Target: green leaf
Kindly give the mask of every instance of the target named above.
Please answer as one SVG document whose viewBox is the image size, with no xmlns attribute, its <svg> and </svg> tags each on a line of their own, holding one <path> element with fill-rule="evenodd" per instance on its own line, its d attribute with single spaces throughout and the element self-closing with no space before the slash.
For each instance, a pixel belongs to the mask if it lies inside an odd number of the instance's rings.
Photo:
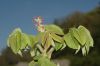
<svg viewBox="0 0 100 66">
<path fill-rule="evenodd" d="M 18 38 L 22 41 L 20 42 L 21 44 L 21 49 L 24 49 L 27 45 L 31 45 L 31 43 L 28 35 L 24 33 L 23 32 L 21 38 Z"/>
<path fill-rule="evenodd" d="M 90 41 L 88 39 L 87 41 L 84 47 L 85 47 L 85 51 L 87 55 L 91 46 Z"/>
<path fill-rule="evenodd" d="M 62 43 L 55 42 L 55 47 L 54 47 L 56 51 L 64 49 L 66 46 L 66 44 L 60 44 Z"/>
<path fill-rule="evenodd" d="M 84 28 L 86 27 L 80 26 L 78 28 L 81 32 L 83 30 L 84 35 L 86 38 L 85 37 L 86 41 L 85 39 L 87 45 L 88 43 L 89 45 L 89 46 L 93 47 L 93 42 L 94 44 L 93 39 L 89 31 L 87 30 L 89 29 Z M 83 35 L 82 34 L 82 36 L 83 36 Z"/>
<path fill-rule="evenodd" d="M 55 42 L 52 40 L 54 39 L 51 40 L 51 44 L 54 48 L 55 46 Z"/>
<path fill-rule="evenodd" d="M 79 46 L 75 53 L 76 55 L 78 53 L 81 48 L 80 46 Z"/>
<path fill-rule="evenodd" d="M 82 26 L 79 26 L 78 29 L 81 33 L 81 35 L 83 31 L 83 35 L 81 36 L 85 36 L 84 40 L 86 41 L 85 44 L 85 45 L 82 49 L 82 54 L 84 55 L 88 54 L 90 46 L 91 47 L 93 47 L 93 43 L 94 43 L 91 35 L 89 31 L 87 31 L 89 30 Z"/>
<path fill-rule="evenodd" d="M 86 54 L 88 54 L 89 50 L 90 47 L 86 45 L 85 46 L 86 50 Z"/>
<path fill-rule="evenodd" d="M 65 43 L 66 41 L 67 46 L 73 49 L 78 49 L 80 45 L 79 44 L 77 40 L 69 33 L 64 36 Z"/>
<path fill-rule="evenodd" d="M 87 40 L 87 32 L 85 27 L 81 26 L 78 27 L 78 28 L 80 36 L 82 43 L 83 46 L 86 42 Z"/>
<path fill-rule="evenodd" d="M 83 26 L 79 26 L 78 29 L 74 28 L 72 28 L 70 29 L 70 33 L 77 39 L 82 46 L 83 46 L 87 43 L 85 42 L 89 42 L 90 45 L 93 46 L 93 40 L 91 36 L 89 31 L 84 27 Z"/>
<path fill-rule="evenodd" d="M 41 57 L 38 61 L 39 66 L 56 66 L 56 64 L 55 64 L 51 61 L 49 61 L 51 60 L 45 57 Z"/>
<path fill-rule="evenodd" d="M 86 47 L 83 47 L 82 49 L 82 53 L 85 57 L 87 53 L 86 52 Z"/>
<path fill-rule="evenodd" d="M 61 49 L 62 45 L 63 44 L 57 43 L 55 43 L 55 49 L 56 51 L 60 49 Z"/>
<path fill-rule="evenodd" d="M 22 53 L 19 49 L 18 53 L 21 57 L 22 55 Z"/>
<path fill-rule="evenodd" d="M 72 28 L 71 27 L 70 32 L 79 42 L 82 46 L 85 44 L 86 40 L 86 36 L 84 32 L 84 31 L 76 29 L 77 28 Z"/>
<path fill-rule="evenodd" d="M 16 29 L 10 34 L 8 39 L 7 42 L 9 47 L 11 47 L 11 48 L 14 53 L 18 53 L 19 51 L 19 50 L 23 49 L 29 44 L 31 44 L 30 40 L 27 34 L 23 33 L 22 32 L 18 27 L 17 29 Z"/>
<path fill-rule="evenodd" d="M 34 55 L 34 60 L 38 60 L 43 56 L 40 54 L 35 56 Z"/>
<path fill-rule="evenodd" d="M 32 61 L 27 65 L 30 66 L 39 66 L 38 63 L 39 62 Z"/>
<path fill-rule="evenodd" d="M 20 50 L 21 45 L 20 41 L 21 43 L 21 38 L 20 40 L 21 36 L 21 30 L 18 28 L 16 29 L 10 34 L 8 40 L 7 41 L 9 48 L 10 46 L 12 50 L 15 54 L 16 53 Z"/>
<path fill-rule="evenodd" d="M 43 46 L 46 42 L 49 36 L 49 32 L 44 32 L 41 37 L 41 42 Z"/>
<path fill-rule="evenodd" d="M 52 45 L 52 41 L 53 41 L 51 37 L 49 36 L 48 35 L 44 48 L 47 49 Z"/>
<path fill-rule="evenodd" d="M 30 66 L 34 66 L 34 61 L 32 61 L 27 65 Z"/>
<path fill-rule="evenodd" d="M 36 43 L 35 42 L 35 36 L 33 35 L 29 35 L 30 43 L 29 45 L 28 43 L 29 46 L 33 48 Z"/>
<path fill-rule="evenodd" d="M 93 47 L 93 40 L 91 35 L 89 31 L 88 32 L 88 28 L 87 30 L 84 26 L 79 26 L 78 29 L 74 28 L 71 28 L 69 32 L 71 33 L 71 35 L 75 37 L 82 46 L 81 46 L 76 50 L 76 54 L 80 49 L 81 47 L 82 50 L 82 54 L 84 55 L 88 54 L 90 46 L 91 47 Z"/>
<path fill-rule="evenodd" d="M 45 25 L 46 32 L 47 31 L 49 31 L 60 35 L 64 35 L 64 34 L 61 28 L 55 25 Z"/>
<path fill-rule="evenodd" d="M 53 33 L 51 33 L 50 36 L 56 41 L 60 43 L 64 43 L 63 38 Z"/>
<path fill-rule="evenodd" d="M 13 36 L 10 36 L 8 39 L 8 46 L 11 47 L 12 51 L 15 53 L 16 53 L 20 50 L 18 48 L 17 50 L 16 40 L 13 39 L 17 39 Z"/>
<path fill-rule="evenodd" d="M 61 50 L 63 50 L 66 46 L 65 42 L 64 44 L 62 44 Z"/>
<path fill-rule="evenodd" d="M 43 35 L 44 37 L 44 32 L 39 32 L 35 37 L 35 41 L 34 39 L 35 43 L 41 42 L 39 43 L 42 43 Z"/>
<path fill-rule="evenodd" d="M 29 66 L 56 66 L 56 64 L 55 64 L 51 61 L 49 61 L 51 60 L 45 57 L 40 57 L 38 61 L 36 62 L 33 61 L 29 63 Z"/>
</svg>

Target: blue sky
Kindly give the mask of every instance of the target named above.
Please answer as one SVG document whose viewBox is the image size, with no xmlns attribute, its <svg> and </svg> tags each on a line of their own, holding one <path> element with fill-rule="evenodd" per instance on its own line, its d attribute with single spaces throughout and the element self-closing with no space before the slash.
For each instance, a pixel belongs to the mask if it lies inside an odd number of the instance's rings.
<svg viewBox="0 0 100 66">
<path fill-rule="evenodd" d="M 10 34 L 12 30 L 18 27 L 20 27 L 21 28 L 23 32 L 30 34 L 34 34 L 36 33 L 36 29 L 35 31 L 33 23 L 32 20 L 32 18 L 38 16 L 42 16 L 44 18 L 44 22 L 45 24 L 52 23 L 54 19 L 63 17 L 68 15 L 75 11 L 77 11 L 86 12 L 91 10 L 97 6 L 98 4 L 99 1 L 100 3 L 100 0 L 0 0 L 0 51 L 6 47 L 7 43 L 6 43 L 8 35 Z"/>
</svg>

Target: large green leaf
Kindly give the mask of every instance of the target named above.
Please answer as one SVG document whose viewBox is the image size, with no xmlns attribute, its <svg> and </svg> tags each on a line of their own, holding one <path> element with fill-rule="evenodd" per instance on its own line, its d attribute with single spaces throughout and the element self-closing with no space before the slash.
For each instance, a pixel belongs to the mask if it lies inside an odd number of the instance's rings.
<svg viewBox="0 0 100 66">
<path fill-rule="evenodd" d="M 93 39 L 89 31 L 87 30 L 89 29 L 84 28 L 86 27 L 80 26 L 78 28 L 82 34 L 81 30 L 82 31 L 83 31 L 84 34 L 80 36 L 84 36 L 87 37 L 83 40 L 87 41 L 85 43 L 92 47 L 93 47 L 93 42 L 94 44 Z"/>
<path fill-rule="evenodd" d="M 85 39 L 84 40 L 86 41 L 84 47 L 82 47 L 82 54 L 84 55 L 88 54 L 90 46 L 91 47 L 93 47 L 93 43 L 94 43 L 91 35 L 89 31 L 87 31 L 89 30 L 82 26 L 79 26 L 78 29 L 81 33 L 81 35 L 83 31 L 84 34 L 81 36 L 85 36 Z"/>
<path fill-rule="evenodd" d="M 18 53 L 19 51 L 19 50 L 23 49 L 29 44 L 31 44 L 30 40 L 28 35 L 24 33 L 22 33 L 21 29 L 18 28 L 14 30 L 9 36 L 9 37 L 7 41 L 8 41 L 8 46 L 12 48 L 10 49 L 12 49 L 14 53 Z"/>
<path fill-rule="evenodd" d="M 12 50 L 15 54 L 16 53 L 20 50 L 21 45 L 20 41 L 21 43 L 21 38 L 20 40 L 21 36 L 21 30 L 18 28 L 16 29 L 10 34 L 8 40 L 7 41 L 9 48 L 10 46 Z"/>
<path fill-rule="evenodd" d="M 90 45 L 93 46 L 93 40 L 91 36 L 89 31 L 84 27 L 83 26 L 79 26 L 78 29 L 74 28 L 72 28 L 70 29 L 70 33 L 72 33 L 72 34 L 79 42 L 83 47 L 86 43 L 87 42 L 89 42 Z"/>
<path fill-rule="evenodd" d="M 78 49 L 80 45 L 79 44 L 77 40 L 70 34 L 72 33 L 69 33 L 64 36 L 65 43 L 66 41 L 67 46 L 73 49 Z"/>
<path fill-rule="evenodd" d="M 84 45 L 86 43 L 87 39 L 88 35 L 87 37 L 87 32 L 85 27 L 81 26 L 79 26 L 78 29 L 80 36 L 80 38 L 82 42 L 81 44 Z"/>
<path fill-rule="evenodd" d="M 69 32 L 69 34 L 70 32 L 73 37 L 74 35 L 74 38 L 78 40 L 78 42 L 82 45 L 77 49 L 76 54 L 80 49 L 81 47 L 82 50 L 82 54 L 84 55 L 88 54 L 90 46 L 91 47 L 93 47 L 93 40 L 91 35 L 89 31 L 87 31 L 89 30 L 82 26 L 79 26 L 77 30 L 76 28 L 71 28 Z"/>
<path fill-rule="evenodd" d="M 64 34 L 61 28 L 55 25 L 45 25 L 46 32 L 47 31 L 49 31 L 60 35 L 64 35 Z"/>
</svg>

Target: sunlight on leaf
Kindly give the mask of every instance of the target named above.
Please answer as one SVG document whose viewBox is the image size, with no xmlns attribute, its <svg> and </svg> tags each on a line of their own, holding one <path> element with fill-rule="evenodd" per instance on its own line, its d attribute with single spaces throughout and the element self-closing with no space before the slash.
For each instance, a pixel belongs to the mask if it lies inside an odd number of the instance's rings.
<svg viewBox="0 0 100 66">
<path fill-rule="evenodd" d="M 61 28 L 55 25 L 45 25 L 46 32 L 47 31 L 49 31 L 56 34 L 63 35 L 64 35 L 64 34 Z"/>
</svg>

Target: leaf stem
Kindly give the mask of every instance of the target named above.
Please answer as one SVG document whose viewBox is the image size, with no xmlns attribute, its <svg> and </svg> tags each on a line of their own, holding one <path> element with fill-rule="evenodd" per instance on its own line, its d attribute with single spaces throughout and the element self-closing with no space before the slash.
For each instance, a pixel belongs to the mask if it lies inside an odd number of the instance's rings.
<svg viewBox="0 0 100 66">
<path fill-rule="evenodd" d="M 37 44 L 37 48 L 39 49 L 42 54 L 44 50 L 43 49 L 41 45 L 39 44 Z"/>
<path fill-rule="evenodd" d="M 47 54 L 48 54 L 48 57 L 51 58 L 51 56 L 54 50 L 54 47 L 51 47 Z"/>
</svg>

